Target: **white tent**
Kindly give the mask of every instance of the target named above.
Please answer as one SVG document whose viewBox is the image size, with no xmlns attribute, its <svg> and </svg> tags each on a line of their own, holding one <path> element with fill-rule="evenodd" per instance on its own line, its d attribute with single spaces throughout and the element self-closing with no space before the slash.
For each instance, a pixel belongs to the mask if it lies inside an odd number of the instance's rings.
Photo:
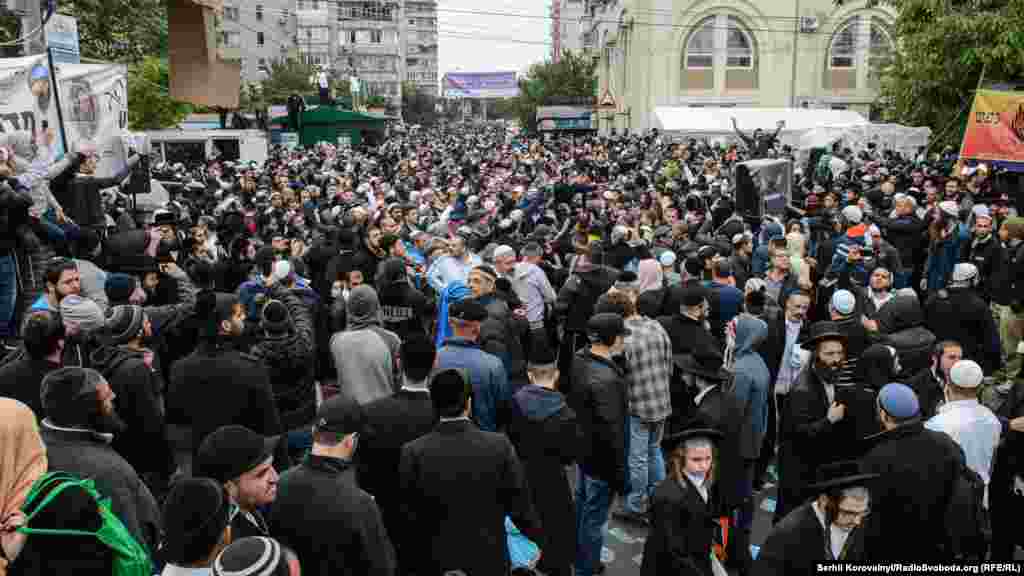
<svg viewBox="0 0 1024 576">
<path fill-rule="evenodd" d="M 848 110 L 776 108 L 725 108 L 683 107 L 658 107 L 654 109 L 656 127 L 667 134 L 708 139 L 714 142 L 723 142 L 736 138 L 731 119 L 735 118 L 739 129 L 747 134 L 758 128 L 767 131 L 774 131 L 779 121 L 785 121 L 785 125 L 779 135 L 781 143 L 797 146 L 802 135 L 809 130 L 825 125 L 847 125 L 870 124 L 859 112 Z"/>
<path fill-rule="evenodd" d="M 805 132 L 800 137 L 797 148 L 804 150 L 821 147 L 830 147 L 834 142 L 841 141 L 842 145 L 853 150 L 864 149 L 868 142 L 874 142 L 879 149 L 896 151 L 908 156 L 916 154 L 918 147 L 927 146 L 932 130 L 926 127 L 909 127 L 896 124 L 854 124 L 852 125 L 831 125 L 819 126 Z"/>
</svg>

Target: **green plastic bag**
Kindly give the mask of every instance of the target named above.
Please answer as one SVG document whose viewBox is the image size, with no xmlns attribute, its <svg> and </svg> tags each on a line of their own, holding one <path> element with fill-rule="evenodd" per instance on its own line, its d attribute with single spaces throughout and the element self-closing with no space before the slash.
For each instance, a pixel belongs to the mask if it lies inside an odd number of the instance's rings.
<svg viewBox="0 0 1024 576">
<path fill-rule="evenodd" d="M 29 535 L 53 535 L 95 537 L 114 552 L 112 576 L 152 576 L 153 572 L 151 561 L 144 547 L 138 543 L 112 511 L 109 498 L 103 498 L 95 489 L 94 481 L 90 479 L 84 480 L 63 472 L 50 472 L 36 481 L 26 499 L 22 510 L 26 516 L 26 523 L 17 531 Z M 31 520 L 65 489 L 78 486 L 96 500 L 98 509 L 102 522 L 100 529 L 95 532 L 63 529 L 44 529 L 31 527 Z"/>
</svg>

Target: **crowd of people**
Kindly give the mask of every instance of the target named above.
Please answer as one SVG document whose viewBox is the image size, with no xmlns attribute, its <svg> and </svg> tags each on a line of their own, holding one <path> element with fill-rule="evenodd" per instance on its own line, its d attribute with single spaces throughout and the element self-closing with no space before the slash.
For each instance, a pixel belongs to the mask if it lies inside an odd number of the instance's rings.
<svg viewBox="0 0 1024 576">
<path fill-rule="evenodd" d="M 6 355 L 0 363 L 0 573 L 35 575 L 393 575 L 599 574 L 608 517 L 648 528 L 642 574 L 804 574 L 826 561 L 930 562 L 1013 559 L 1019 538 L 1011 520 L 1024 498 L 1024 380 L 1019 379 L 1024 342 L 1024 218 L 1016 216 L 1016 190 L 1004 190 L 986 165 L 963 168 L 950 155 L 833 147 L 799 154 L 760 132 L 731 145 L 645 135 L 527 137 L 496 126 L 457 125 L 398 132 L 377 147 L 274 149 L 262 166 L 212 158 L 201 166 L 159 166 L 180 180 L 170 203 L 150 215 L 134 211 L 112 179 L 95 178 L 95 152 L 74 149 L 56 163 L 13 136 L 0 147 L 0 328 Z M 741 162 L 760 156 L 792 160 L 796 166 L 784 213 L 765 212 L 735 175 Z M 774 523 L 755 560 L 750 547 L 756 496 L 772 486 L 778 491 Z"/>
</svg>

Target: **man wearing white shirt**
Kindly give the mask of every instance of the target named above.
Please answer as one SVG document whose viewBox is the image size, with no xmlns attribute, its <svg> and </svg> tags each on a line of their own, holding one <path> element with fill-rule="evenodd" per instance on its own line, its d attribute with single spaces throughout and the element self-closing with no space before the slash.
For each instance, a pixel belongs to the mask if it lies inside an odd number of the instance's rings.
<svg viewBox="0 0 1024 576">
<path fill-rule="evenodd" d="M 319 89 L 320 104 L 328 104 L 330 100 L 328 75 L 324 69 L 320 69 L 316 76 L 316 81 Z"/>
<path fill-rule="evenodd" d="M 983 371 L 976 362 L 969 360 L 961 360 L 950 369 L 949 378 L 944 388 L 946 403 L 939 407 L 938 413 L 925 423 L 925 427 L 934 431 L 945 432 L 963 449 L 967 466 L 982 478 L 986 486 L 986 504 L 987 502 L 987 487 L 990 480 L 993 456 L 1001 434 L 1001 423 L 990 409 L 980 404 L 977 398 L 977 390 L 983 379 Z"/>
</svg>

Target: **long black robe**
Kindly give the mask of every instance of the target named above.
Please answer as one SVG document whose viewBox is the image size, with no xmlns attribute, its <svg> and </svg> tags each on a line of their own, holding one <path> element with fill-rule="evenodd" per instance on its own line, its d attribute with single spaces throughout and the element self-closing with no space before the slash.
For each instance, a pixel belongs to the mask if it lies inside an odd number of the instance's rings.
<svg viewBox="0 0 1024 576">
<path fill-rule="evenodd" d="M 704 501 L 688 478 L 681 483 L 672 478 L 667 478 L 658 485 L 653 495 L 650 508 L 651 530 L 645 543 L 641 568 L 641 576 L 690 575 L 712 576 L 713 572 L 710 557 L 718 506 L 716 484 L 710 488 L 708 502 Z"/>
<path fill-rule="evenodd" d="M 753 565 L 752 576 L 780 576 L 802 574 L 814 574 L 818 563 L 833 561 L 823 526 L 816 516 L 811 501 L 795 509 L 772 528 L 763 544 Z M 863 557 L 863 542 L 862 531 L 859 527 L 849 535 L 840 558 L 845 561 L 857 561 Z"/>
</svg>

